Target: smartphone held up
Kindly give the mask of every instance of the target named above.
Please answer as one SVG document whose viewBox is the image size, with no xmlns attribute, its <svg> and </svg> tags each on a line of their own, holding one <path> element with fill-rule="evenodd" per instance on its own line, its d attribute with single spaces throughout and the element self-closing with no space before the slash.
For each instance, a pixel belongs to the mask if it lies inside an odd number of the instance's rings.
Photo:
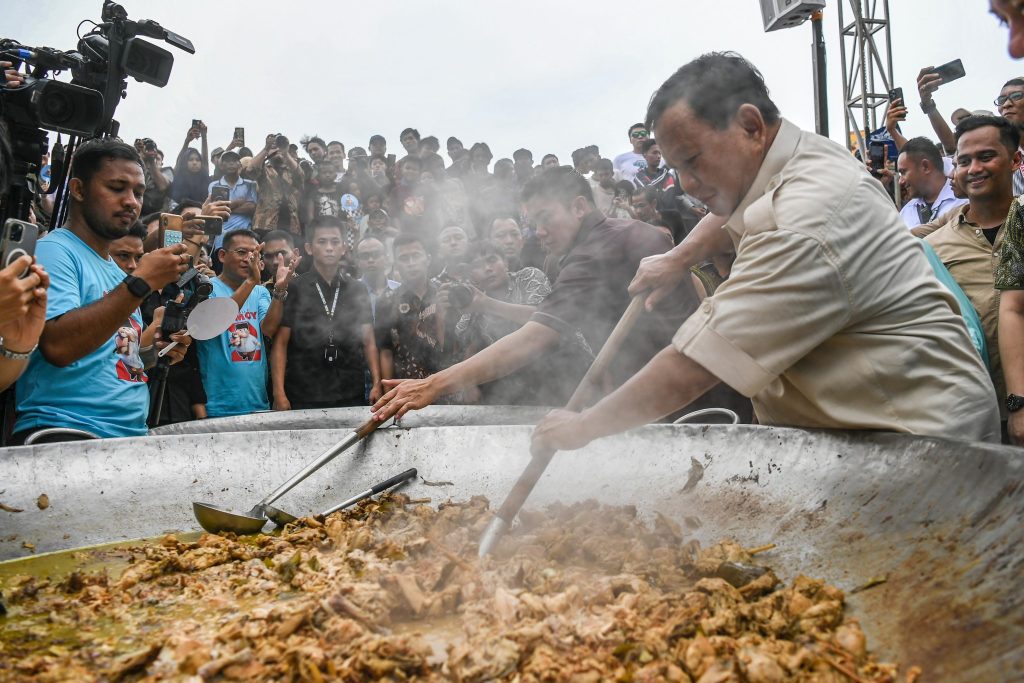
<svg viewBox="0 0 1024 683">
<path fill-rule="evenodd" d="M 5 221 L 0 239 L 0 269 L 6 268 L 23 256 L 34 256 L 35 248 L 38 237 L 38 228 L 35 224 L 11 218 Z M 18 278 L 24 278 L 30 273 L 27 267 L 24 272 L 20 274 Z"/>
</svg>

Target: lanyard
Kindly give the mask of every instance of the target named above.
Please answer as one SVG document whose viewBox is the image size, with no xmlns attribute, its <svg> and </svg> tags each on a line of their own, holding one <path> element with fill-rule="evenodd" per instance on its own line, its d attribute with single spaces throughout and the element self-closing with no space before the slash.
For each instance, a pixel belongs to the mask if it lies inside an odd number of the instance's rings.
<svg viewBox="0 0 1024 683">
<path fill-rule="evenodd" d="M 318 281 L 315 285 L 324 309 L 330 323 L 329 344 L 333 344 L 333 320 L 340 291 L 340 284 L 335 288 L 332 303 L 330 309 L 328 309 L 326 299 L 320 287 Z"/>
</svg>

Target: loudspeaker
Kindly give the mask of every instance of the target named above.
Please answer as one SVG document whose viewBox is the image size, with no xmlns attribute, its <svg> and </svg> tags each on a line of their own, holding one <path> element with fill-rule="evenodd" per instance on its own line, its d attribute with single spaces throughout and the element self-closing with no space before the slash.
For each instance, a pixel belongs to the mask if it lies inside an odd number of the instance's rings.
<svg viewBox="0 0 1024 683">
<path fill-rule="evenodd" d="M 797 26 L 807 21 L 814 12 L 824 9 L 826 0 L 760 0 L 764 27 L 766 32 Z"/>
</svg>

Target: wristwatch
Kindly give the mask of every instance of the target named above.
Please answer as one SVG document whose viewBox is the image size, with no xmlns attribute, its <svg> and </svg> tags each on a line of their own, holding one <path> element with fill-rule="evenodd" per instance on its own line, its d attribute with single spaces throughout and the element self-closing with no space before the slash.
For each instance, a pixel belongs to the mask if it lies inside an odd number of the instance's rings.
<svg viewBox="0 0 1024 683">
<path fill-rule="evenodd" d="M 271 293 L 272 295 L 272 299 L 277 300 L 283 302 L 287 299 L 289 293 L 287 289 L 282 291 L 276 289 L 272 289 Z"/>
<path fill-rule="evenodd" d="M 1024 397 L 1016 395 L 1011 393 L 1006 396 L 1005 404 L 1008 412 L 1013 413 L 1018 411 L 1024 408 Z"/>
<path fill-rule="evenodd" d="M 130 293 L 134 296 L 141 299 L 147 297 L 153 289 L 141 278 L 131 275 L 126 275 L 123 281 Z"/>
<path fill-rule="evenodd" d="M 38 348 L 38 343 L 26 352 L 18 352 L 7 349 L 4 345 L 2 336 L 0 338 L 0 356 L 12 360 L 21 361 L 28 360 L 34 351 Z"/>
</svg>

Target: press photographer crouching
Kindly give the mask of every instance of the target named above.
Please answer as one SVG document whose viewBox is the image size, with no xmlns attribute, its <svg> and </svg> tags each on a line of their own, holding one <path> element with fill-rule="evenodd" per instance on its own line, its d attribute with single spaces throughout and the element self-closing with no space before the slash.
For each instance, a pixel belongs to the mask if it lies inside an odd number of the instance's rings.
<svg viewBox="0 0 1024 683">
<path fill-rule="evenodd" d="M 176 245 L 146 253 L 132 275 L 126 275 L 109 256 L 110 243 L 125 236 L 138 219 L 145 187 L 142 160 L 132 147 L 110 139 L 89 141 L 78 148 L 71 165 L 68 224 L 48 234 L 37 245 L 36 257 L 51 277 L 45 323 L 37 351 L 32 354 L 26 371 L 16 385 L 17 418 L 11 443 L 20 444 L 40 430 L 58 428 L 58 433 L 32 440 L 37 443 L 97 437 L 122 437 L 144 435 L 149 404 L 146 369 L 156 363 L 156 352 L 169 342 L 157 338 L 157 324 L 144 331 L 139 306 L 150 293 L 178 280 L 189 264 L 184 245 Z M 185 334 L 171 337 L 184 347 L 191 341 Z"/>
</svg>

